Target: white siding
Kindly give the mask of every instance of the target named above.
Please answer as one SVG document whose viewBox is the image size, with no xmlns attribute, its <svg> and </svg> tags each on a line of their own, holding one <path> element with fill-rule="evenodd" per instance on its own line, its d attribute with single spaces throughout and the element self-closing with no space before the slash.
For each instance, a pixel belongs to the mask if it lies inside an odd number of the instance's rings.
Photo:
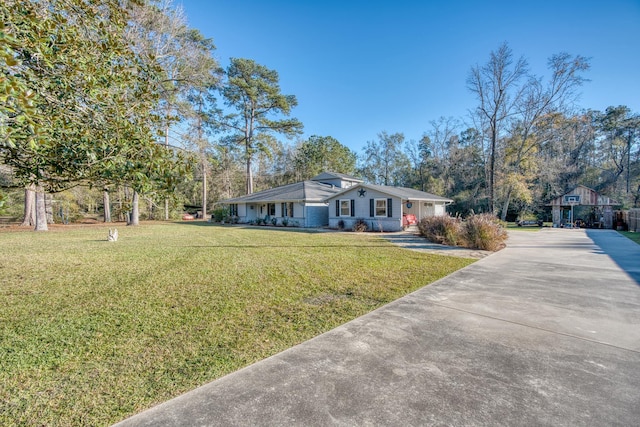
<svg viewBox="0 0 640 427">
<path fill-rule="evenodd" d="M 411 205 L 411 208 L 408 208 L 406 204 L 403 207 L 403 214 L 410 214 L 415 215 L 418 220 L 420 217 L 420 209 L 419 211 L 420 206 L 418 205 L 422 202 L 416 201 L 410 201 Z"/>
<path fill-rule="evenodd" d="M 351 229 L 358 219 L 364 220 L 367 224 L 370 230 L 381 231 L 398 231 L 402 230 L 402 203 L 401 199 L 376 191 L 367 188 L 364 197 L 359 197 L 359 191 L 360 187 L 356 187 L 354 190 L 348 191 L 334 198 L 329 199 L 328 216 L 329 214 L 329 227 L 334 228 L 339 228 L 340 221 L 343 221 L 345 229 Z M 376 217 L 374 212 L 374 216 L 371 216 L 370 207 L 371 199 L 392 199 L 392 217 Z M 336 200 L 354 200 L 354 214 L 350 217 L 336 216 L 336 210 L 335 206 Z"/>
<path fill-rule="evenodd" d="M 435 216 L 436 214 L 436 208 L 433 202 L 421 202 L 422 206 L 421 218 Z"/>
</svg>

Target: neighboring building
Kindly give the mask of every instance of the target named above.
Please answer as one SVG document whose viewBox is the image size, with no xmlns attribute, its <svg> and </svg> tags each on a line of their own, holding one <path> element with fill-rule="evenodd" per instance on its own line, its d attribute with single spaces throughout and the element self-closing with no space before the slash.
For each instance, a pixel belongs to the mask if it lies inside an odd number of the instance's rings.
<svg viewBox="0 0 640 427">
<path fill-rule="evenodd" d="M 387 186 L 360 184 L 344 189 L 328 198 L 329 206 L 329 227 L 351 229 L 357 220 L 364 220 L 370 230 L 383 231 L 401 231 L 407 225 L 406 218 L 408 216 L 417 221 L 427 216 L 440 216 L 446 214 L 446 205 L 451 204 L 453 200 L 417 190 L 408 188 Z"/>
<path fill-rule="evenodd" d="M 579 185 L 571 191 L 563 195 L 558 197 L 551 202 L 553 223 L 554 227 L 564 227 L 579 226 L 591 228 L 613 228 L 613 207 L 620 204 L 606 196 L 600 195 L 594 190 L 583 185 Z"/>
<path fill-rule="evenodd" d="M 226 200 L 221 203 L 228 205 L 232 215 L 237 217 L 239 223 L 248 223 L 260 218 L 277 218 L 279 225 L 284 220 L 302 227 L 319 227 L 328 225 L 328 210 L 326 199 L 339 192 L 354 185 L 362 183 L 360 179 L 343 174 L 326 172 L 318 175 L 310 180 L 282 186 L 240 197 Z"/>
</svg>

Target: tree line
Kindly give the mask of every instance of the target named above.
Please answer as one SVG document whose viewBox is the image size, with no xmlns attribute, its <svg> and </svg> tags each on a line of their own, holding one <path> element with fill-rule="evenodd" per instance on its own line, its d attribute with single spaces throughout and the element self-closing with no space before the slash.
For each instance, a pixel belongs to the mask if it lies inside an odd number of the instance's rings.
<svg viewBox="0 0 640 427">
<path fill-rule="evenodd" d="M 357 154 L 329 135 L 301 138 L 303 124 L 291 115 L 298 102 L 295 96 L 281 93 L 278 72 L 247 58 L 232 58 L 224 70 L 215 58 L 215 44 L 187 24 L 183 11 L 169 0 L 7 0 L 0 5 L 0 174 L 0 209 L 7 209 L 8 199 L 17 200 L 16 189 L 23 191 L 24 224 L 47 229 L 47 194 L 58 202 L 60 216 L 69 205 L 83 211 L 100 211 L 105 221 L 110 221 L 113 206 L 118 217 L 135 226 L 140 217 L 170 219 L 192 205 L 204 215 L 220 200 L 308 178 L 326 170 L 356 175 L 371 183 L 410 187 L 454 198 L 453 213 L 490 212 L 503 216 L 538 212 L 545 203 L 581 183 L 619 200 L 622 205 L 637 206 L 640 202 L 639 116 L 624 106 L 613 106 L 604 111 L 576 110 L 575 103 L 589 66 L 588 58 L 561 53 L 549 58 L 549 77 L 531 75 L 526 58 L 516 58 L 506 43 L 491 53 L 486 64 L 471 66 L 466 84 L 477 100 L 466 118 L 441 118 L 430 122 L 420 141 L 405 140 L 403 133 L 382 131 Z"/>
</svg>

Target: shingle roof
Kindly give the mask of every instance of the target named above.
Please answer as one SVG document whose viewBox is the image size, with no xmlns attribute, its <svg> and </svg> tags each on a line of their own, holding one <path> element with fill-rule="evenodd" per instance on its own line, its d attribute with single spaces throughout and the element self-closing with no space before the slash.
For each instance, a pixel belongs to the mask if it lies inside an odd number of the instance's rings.
<svg viewBox="0 0 640 427">
<path fill-rule="evenodd" d="M 230 199 L 224 200 L 223 203 L 256 203 L 279 202 L 304 201 L 307 202 L 320 202 L 328 198 L 342 190 L 341 188 L 315 181 L 303 181 L 266 190 L 248 195 Z"/>
<path fill-rule="evenodd" d="M 340 193 L 352 190 L 355 188 L 362 187 L 400 198 L 404 200 L 417 200 L 432 201 L 453 202 L 453 200 L 451 199 L 414 189 L 404 187 L 386 186 L 381 185 L 359 184 L 359 185 L 346 189 L 341 189 Z M 329 198 L 333 197 L 333 194 L 327 197 Z"/>
<path fill-rule="evenodd" d="M 363 180 L 346 174 L 331 172 L 323 172 L 318 175 L 310 179 L 314 181 L 319 181 L 329 179 L 333 179 L 337 178 L 349 181 L 356 182 L 363 182 Z"/>
</svg>

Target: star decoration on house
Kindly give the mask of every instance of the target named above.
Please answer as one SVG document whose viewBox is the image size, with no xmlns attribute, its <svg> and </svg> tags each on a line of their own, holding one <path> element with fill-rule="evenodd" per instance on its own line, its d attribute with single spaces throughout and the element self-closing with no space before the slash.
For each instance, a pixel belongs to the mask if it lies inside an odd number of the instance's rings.
<svg viewBox="0 0 640 427">
<path fill-rule="evenodd" d="M 366 191 L 365 189 L 361 188 L 359 191 L 358 189 L 359 197 L 365 197 Z"/>
</svg>

